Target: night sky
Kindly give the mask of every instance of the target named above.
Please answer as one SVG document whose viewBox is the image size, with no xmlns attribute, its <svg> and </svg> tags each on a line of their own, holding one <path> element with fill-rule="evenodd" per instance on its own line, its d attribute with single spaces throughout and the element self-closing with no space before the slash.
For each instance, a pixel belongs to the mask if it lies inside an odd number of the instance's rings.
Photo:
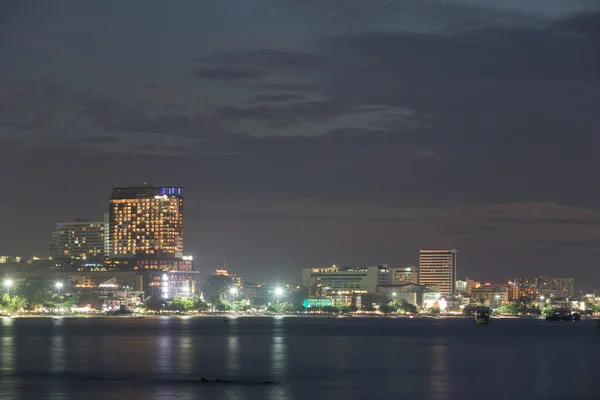
<svg viewBox="0 0 600 400">
<path fill-rule="evenodd" d="M 0 3 L 0 255 L 41 255 L 56 221 L 82 217 L 103 218 L 112 186 L 150 181 L 160 185 L 183 185 L 186 189 L 186 253 L 195 255 L 197 264 L 208 271 L 227 263 L 228 268 L 253 279 L 299 279 L 301 267 L 332 265 L 418 264 L 418 248 L 458 248 L 458 276 L 498 282 L 510 275 L 546 274 L 575 277 L 584 289 L 600 288 L 600 158 L 600 15 L 597 1 L 561 0 L 398 0 L 80 1 L 13 1 Z"/>
</svg>

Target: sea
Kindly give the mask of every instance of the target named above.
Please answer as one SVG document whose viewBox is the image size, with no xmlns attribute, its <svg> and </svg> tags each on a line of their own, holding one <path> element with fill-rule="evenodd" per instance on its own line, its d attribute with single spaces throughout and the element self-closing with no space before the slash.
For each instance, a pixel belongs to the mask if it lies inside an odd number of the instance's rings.
<svg viewBox="0 0 600 400">
<path fill-rule="evenodd" d="M 420 399 L 599 399 L 600 330 L 593 319 L 576 322 L 547 322 L 537 319 L 493 319 L 491 325 L 475 325 L 471 319 L 290 317 L 172 317 L 127 318 L 5 318 L 0 320 L 0 400 L 66 400 L 277 399 L 281 400 L 354 399 L 377 400 Z"/>
</svg>

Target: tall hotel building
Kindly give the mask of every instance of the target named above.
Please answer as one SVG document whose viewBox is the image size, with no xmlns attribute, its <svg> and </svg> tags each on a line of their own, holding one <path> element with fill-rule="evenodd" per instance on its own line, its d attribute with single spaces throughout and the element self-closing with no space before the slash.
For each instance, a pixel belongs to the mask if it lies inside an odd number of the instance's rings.
<svg viewBox="0 0 600 400">
<path fill-rule="evenodd" d="M 453 249 L 449 250 L 428 250 L 420 249 L 420 285 L 426 286 L 431 288 L 443 296 L 455 296 L 456 264 L 457 250 Z"/>
<path fill-rule="evenodd" d="M 109 236 L 110 257 L 122 259 L 143 257 L 144 258 L 183 258 L 183 199 L 181 187 L 168 187 L 137 186 L 133 187 L 114 187 L 109 203 Z"/>
<path fill-rule="evenodd" d="M 185 257 L 183 253 L 184 213 L 182 187 L 155 187 L 151 185 L 114 187 L 109 202 L 109 240 L 106 246 L 110 253 L 108 263 L 110 269 L 117 270 L 138 270 L 139 288 L 145 291 L 146 295 L 173 298 L 181 295 L 188 296 L 194 292 L 198 278 L 198 272 L 193 271 L 192 257 Z"/>
</svg>

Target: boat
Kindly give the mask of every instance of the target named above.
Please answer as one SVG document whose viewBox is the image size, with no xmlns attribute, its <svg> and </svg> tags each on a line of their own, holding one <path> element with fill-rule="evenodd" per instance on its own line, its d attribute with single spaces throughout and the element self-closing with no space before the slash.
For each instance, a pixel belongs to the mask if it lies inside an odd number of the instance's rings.
<svg viewBox="0 0 600 400">
<path fill-rule="evenodd" d="M 571 311 L 562 309 L 564 310 L 557 310 L 552 313 L 547 315 L 545 319 L 547 321 L 580 321 L 581 317 L 578 313 L 571 313 Z"/>
<path fill-rule="evenodd" d="M 579 313 L 573 313 L 572 316 L 572 321 L 576 322 L 581 320 L 581 317 Z"/>
<path fill-rule="evenodd" d="M 475 314 L 475 318 L 474 322 L 477 324 L 490 324 L 490 313 L 487 311 L 476 311 Z"/>
</svg>

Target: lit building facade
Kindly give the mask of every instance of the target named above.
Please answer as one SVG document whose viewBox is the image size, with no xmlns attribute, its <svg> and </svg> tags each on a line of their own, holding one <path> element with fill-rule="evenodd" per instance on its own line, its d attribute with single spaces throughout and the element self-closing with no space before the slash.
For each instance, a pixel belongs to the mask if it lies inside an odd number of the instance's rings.
<svg viewBox="0 0 600 400">
<path fill-rule="evenodd" d="M 414 266 L 390 266 L 385 264 L 378 267 L 379 271 L 378 285 L 404 285 L 410 283 L 419 284 L 419 269 Z"/>
<path fill-rule="evenodd" d="M 458 280 L 455 283 L 455 292 L 458 294 L 466 294 L 467 290 L 467 283 L 466 281 Z"/>
<path fill-rule="evenodd" d="M 471 299 L 479 302 L 485 305 L 494 305 L 505 304 L 509 302 L 509 289 L 508 285 L 494 285 L 487 283 L 471 290 Z"/>
<path fill-rule="evenodd" d="M 48 256 L 55 259 L 83 260 L 90 259 L 100 259 L 105 257 L 105 236 L 107 233 L 107 227 L 104 222 L 93 221 L 82 219 L 75 219 L 74 221 L 57 223 L 56 228 L 48 247 Z"/>
<path fill-rule="evenodd" d="M 541 296 L 550 297 L 575 298 L 575 283 L 574 278 L 559 278 L 542 275 L 540 276 L 522 278 L 515 278 L 509 281 L 516 288 L 519 297 L 529 297 L 535 300 L 537 298 Z"/>
<path fill-rule="evenodd" d="M 423 286 L 427 287 L 443 296 L 455 296 L 456 266 L 457 250 L 453 249 L 447 250 L 434 250 L 420 249 L 420 264 L 419 268 L 420 280 L 419 284 Z"/>
<path fill-rule="evenodd" d="M 340 268 L 333 266 L 334 267 L 312 268 L 305 268 L 303 271 L 303 282 L 304 286 L 309 288 L 310 295 L 318 295 L 322 296 L 334 293 L 337 294 L 358 294 L 375 293 L 378 285 L 380 276 L 379 271 L 379 267 L 353 268 Z"/>
<path fill-rule="evenodd" d="M 183 258 L 183 199 L 181 187 L 169 187 L 137 186 L 135 187 L 117 187 L 113 188 L 110 204 L 109 216 L 110 228 L 110 238 L 108 246 L 111 252 L 110 257 L 121 258 L 143 256 Z"/>
</svg>

